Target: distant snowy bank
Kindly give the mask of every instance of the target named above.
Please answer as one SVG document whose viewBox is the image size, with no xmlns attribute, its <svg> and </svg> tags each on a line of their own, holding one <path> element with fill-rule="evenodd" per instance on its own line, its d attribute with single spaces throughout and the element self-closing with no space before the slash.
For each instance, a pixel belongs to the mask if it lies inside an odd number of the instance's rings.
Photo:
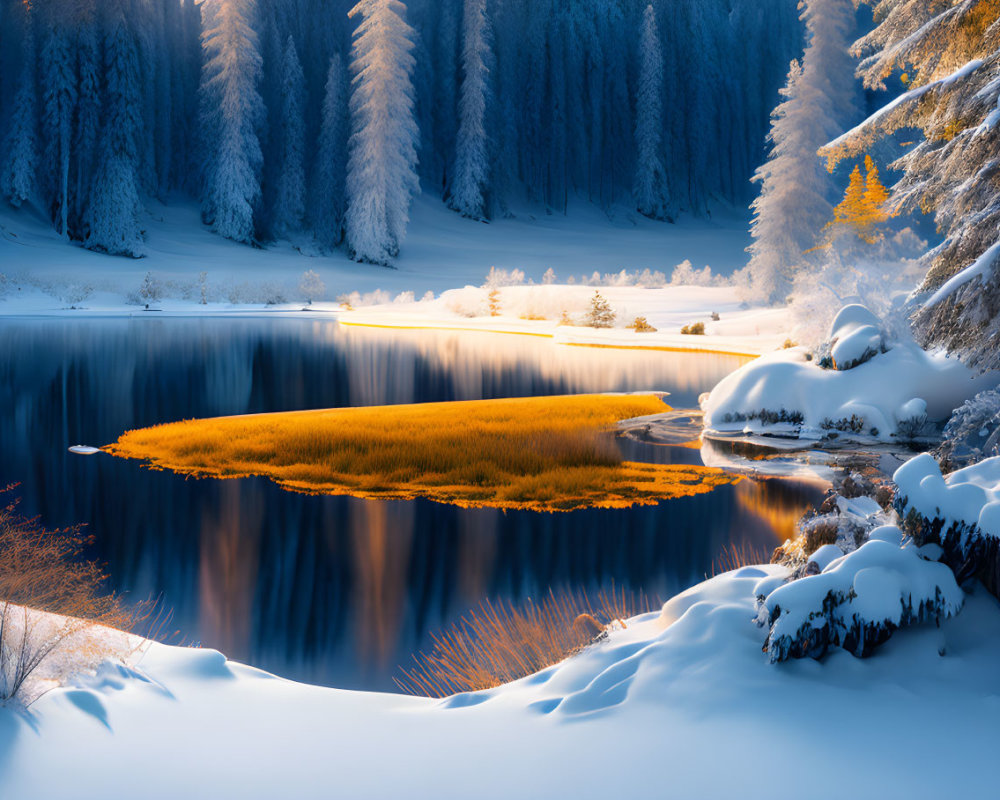
<svg viewBox="0 0 1000 800">
<path fill-rule="evenodd" d="M 942 422 L 967 399 L 998 382 L 996 376 L 982 376 L 946 354 L 926 352 L 904 334 L 893 337 L 886 332 L 881 321 L 863 306 L 854 305 L 843 308 L 832 324 L 829 341 L 815 353 L 799 347 L 771 353 L 728 376 L 703 399 L 706 432 L 710 435 L 766 434 L 809 440 L 835 439 L 868 442 L 910 441 L 921 438 L 927 422 Z"/>
</svg>

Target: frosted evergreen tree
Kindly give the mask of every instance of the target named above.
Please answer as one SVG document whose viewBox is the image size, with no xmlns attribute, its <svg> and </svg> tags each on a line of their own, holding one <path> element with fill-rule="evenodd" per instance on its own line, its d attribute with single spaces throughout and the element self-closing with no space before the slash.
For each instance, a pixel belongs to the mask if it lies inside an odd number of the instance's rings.
<svg viewBox="0 0 1000 800">
<path fill-rule="evenodd" d="M 101 125 L 101 78 L 102 66 L 95 0 L 83 0 L 78 6 L 77 55 L 78 83 L 76 116 L 74 126 L 73 147 L 74 159 L 71 196 L 73 201 L 71 225 L 77 237 L 89 199 L 91 186 L 96 167 L 97 151 Z"/>
<path fill-rule="evenodd" d="M 305 147 L 305 80 L 293 39 L 289 36 L 285 47 L 281 87 L 283 128 L 281 134 L 280 158 L 274 219 L 276 235 L 284 236 L 301 229 L 305 210 L 305 171 L 304 167 Z"/>
<path fill-rule="evenodd" d="M 209 148 L 206 161 L 203 206 L 204 217 L 216 233 L 238 242 L 251 243 L 254 238 L 254 211 L 260 196 L 260 174 L 262 159 L 258 130 L 264 111 L 259 91 L 262 62 L 251 20 L 254 7 L 252 0 L 206 0 L 202 5 L 204 23 L 202 41 L 206 60 L 202 72 L 203 112 L 202 119 L 203 139 Z"/>
<path fill-rule="evenodd" d="M 664 76 L 663 55 L 655 13 L 652 5 L 648 5 L 644 13 L 640 36 L 639 57 L 639 76 L 636 98 L 636 127 L 635 134 L 638 157 L 637 162 L 634 195 L 636 206 L 639 212 L 654 219 L 665 219 L 669 217 L 668 208 L 669 197 L 661 156 L 663 113 L 662 103 Z"/>
<path fill-rule="evenodd" d="M 491 60 L 488 21 L 486 14 L 486 0 L 465 0 L 463 27 L 462 60 L 463 78 L 459 101 L 459 125 L 456 144 L 456 166 L 450 201 L 451 206 L 465 217 L 482 220 L 485 216 L 485 194 L 489 169 L 488 136 L 486 129 L 487 107 L 490 91 L 488 80 Z"/>
<path fill-rule="evenodd" d="M 823 149 L 831 164 L 866 153 L 876 142 L 903 129 L 920 129 L 918 140 L 891 166 L 903 175 L 892 189 L 888 206 L 893 213 L 931 213 L 944 241 L 924 253 L 922 261 L 927 273 L 912 306 L 916 332 L 924 343 L 957 351 L 966 361 L 982 369 L 1000 369 L 1000 226 L 997 175 L 997 154 L 1000 150 L 1000 81 L 996 80 L 1000 58 L 1000 7 L 994 2 L 966 2 L 940 5 L 918 0 L 882 0 L 873 5 L 878 26 L 855 44 L 855 52 L 863 58 L 859 72 L 867 89 L 884 89 L 886 80 L 904 70 L 907 92 Z"/>
<path fill-rule="evenodd" d="M 46 192 L 49 197 L 52 216 L 60 235 L 67 237 L 69 230 L 69 183 L 73 120 L 77 97 L 74 50 L 68 23 L 68 9 L 61 4 L 53 4 L 48 11 L 48 27 L 41 53 L 43 94 L 41 124 L 45 134 L 43 159 L 46 169 Z"/>
<path fill-rule="evenodd" d="M 37 171 L 39 147 L 36 117 L 38 101 L 35 72 L 37 67 L 35 43 L 33 5 L 26 1 L 22 6 L 23 38 L 23 60 L 9 125 L 3 144 L 2 159 L 0 166 L 0 191 L 13 206 L 17 207 L 34 197 L 37 191 Z"/>
<path fill-rule="evenodd" d="M 412 84 L 414 32 L 405 20 L 406 7 L 398 0 L 363 0 L 350 11 L 350 17 L 360 16 L 353 48 L 354 89 L 351 98 L 352 131 L 347 180 L 348 208 L 346 218 L 347 241 L 352 257 L 359 261 L 387 265 L 398 253 L 406 228 L 411 197 L 417 191 L 416 154 L 417 129 L 414 116 L 414 101 Z"/>
<path fill-rule="evenodd" d="M 831 200 L 836 189 L 816 151 L 847 127 L 856 113 L 857 90 L 853 73 L 856 62 L 848 51 L 855 24 L 853 0 L 807 0 L 802 15 L 810 34 L 801 66 L 793 61 L 782 96 L 784 101 L 772 112 L 769 160 L 755 172 L 754 180 L 761 184 L 760 194 L 754 202 L 749 269 L 752 296 L 773 304 L 785 301 L 798 271 L 810 269 L 808 252 L 815 246 L 824 226 L 832 216 Z"/>
<path fill-rule="evenodd" d="M 84 242 L 86 247 L 111 254 L 137 256 L 140 252 L 138 159 L 142 119 L 140 64 L 137 41 L 128 23 L 126 0 L 112 0 L 107 5 L 107 30 L 104 46 L 104 72 L 106 84 L 99 169 L 94 180 L 93 192 L 86 216 L 87 234 Z"/>
<path fill-rule="evenodd" d="M 316 236 L 322 247 L 333 248 L 340 244 L 344 237 L 344 217 L 346 206 L 345 187 L 348 127 L 345 73 L 340 53 L 333 56 L 330 62 L 325 89 L 314 185 L 311 217 Z"/>
</svg>

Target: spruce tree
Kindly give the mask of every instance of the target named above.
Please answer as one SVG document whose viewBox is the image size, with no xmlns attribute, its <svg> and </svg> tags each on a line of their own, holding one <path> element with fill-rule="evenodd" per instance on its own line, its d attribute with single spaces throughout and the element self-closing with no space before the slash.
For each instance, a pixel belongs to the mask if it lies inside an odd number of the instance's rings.
<svg viewBox="0 0 1000 800">
<path fill-rule="evenodd" d="M 323 247 L 330 249 L 339 245 L 344 239 L 344 217 L 346 208 L 345 185 L 347 158 L 348 123 L 346 94 L 347 86 L 341 57 L 339 53 L 331 58 L 326 80 L 312 201 L 311 219 L 317 239 Z"/>
<path fill-rule="evenodd" d="M 479 220 L 485 217 L 485 195 L 489 170 L 488 135 L 486 130 L 487 106 L 491 92 L 488 81 L 491 59 L 486 0 L 465 0 L 462 49 L 462 66 L 463 78 L 459 103 L 459 128 L 457 133 L 455 174 L 450 201 L 451 207 L 466 217 Z"/>
<path fill-rule="evenodd" d="M 262 159 L 258 130 L 264 111 L 259 91 L 262 62 L 251 21 L 254 7 L 252 0 L 206 0 L 202 5 L 204 20 L 202 42 L 206 57 L 202 73 L 202 137 L 208 148 L 204 170 L 206 177 L 203 199 L 203 215 L 216 233 L 238 242 L 249 243 L 254 240 L 254 214 L 260 195 L 260 174 Z"/>
<path fill-rule="evenodd" d="M 786 299 L 797 273 L 816 269 L 809 256 L 832 213 L 833 184 L 816 152 L 849 125 L 857 109 L 853 59 L 848 52 L 849 38 L 856 25 L 852 0 L 807 0 L 802 15 L 810 35 L 801 66 L 793 61 L 780 105 L 773 111 L 770 137 L 771 150 L 767 162 L 756 171 L 754 181 L 761 183 L 760 194 L 753 204 L 751 256 L 748 267 L 753 298 L 778 304 Z"/>
<path fill-rule="evenodd" d="M 653 5 L 648 5 L 644 12 L 639 45 L 639 76 L 636 99 L 636 124 L 635 135 L 638 157 L 637 162 L 634 195 L 636 207 L 639 212 L 654 219 L 665 219 L 669 217 L 668 206 L 669 198 L 661 155 L 663 116 L 662 98 L 664 78 L 663 54 Z"/>
<path fill-rule="evenodd" d="M 417 191 L 416 154 L 417 129 L 414 116 L 414 101 L 412 84 L 414 32 L 405 20 L 406 7 L 398 0 L 362 0 L 350 11 L 350 16 L 362 18 L 355 32 L 352 67 L 355 78 L 351 99 L 352 131 L 347 180 L 348 208 L 346 216 L 347 241 L 351 255 L 357 261 L 386 265 L 398 254 L 408 221 L 408 211 L 412 195 Z"/>
<path fill-rule="evenodd" d="M 30 1 L 21 5 L 23 33 L 22 52 L 22 64 L 10 119 L 3 145 L 0 167 L 0 191 L 13 206 L 18 207 L 35 196 L 37 191 L 37 171 L 39 147 L 37 125 L 36 51 L 34 6 Z"/>
<path fill-rule="evenodd" d="M 279 236 L 286 236 L 301 229 L 305 210 L 305 171 L 304 167 L 305 149 L 305 80 L 293 39 L 289 35 L 284 52 L 281 87 L 283 127 L 281 131 L 280 157 L 274 215 L 275 232 Z"/>
<path fill-rule="evenodd" d="M 69 22 L 69 9 L 60 3 L 53 3 L 48 7 L 46 16 L 47 28 L 41 55 L 42 71 L 41 84 L 44 90 L 42 100 L 42 129 L 44 133 L 43 163 L 46 167 L 46 191 L 53 220 L 61 236 L 69 237 L 69 183 L 73 122 L 77 99 L 75 56 Z"/>
<path fill-rule="evenodd" d="M 140 89 L 140 66 L 137 42 L 129 24 L 125 0 L 110 0 L 107 6 L 107 26 L 104 45 L 104 72 L 106 84 L 99 166 L 94 182 L 92 196 L 86 212 L 87 233 L 84 242 L 86 247 L 111 254 L 135 256 L 140 254 L 138 158 L 142 116 Z"/>
</svg>

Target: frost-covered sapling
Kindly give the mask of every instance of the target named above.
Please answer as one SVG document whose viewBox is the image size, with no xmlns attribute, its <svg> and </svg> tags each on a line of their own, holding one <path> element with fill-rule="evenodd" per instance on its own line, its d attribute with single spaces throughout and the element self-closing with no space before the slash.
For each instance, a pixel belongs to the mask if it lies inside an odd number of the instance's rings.
<svg viewBox="0 0 1000 800">
<path fill-rule="evenodd" d="M 164 288 L 162 282 L 155 276 L 151 272 L 147 272 L 139 289 L 138 294 L 141 299 L 146 303 L 159 301 L 164 296 Z"/>
<path fill-rule="evenodd" d="M 318 274 L 312 270 L 307 270 L 301 276 L 298 288 L 300 293 L 310 306 L 314 300 L 320 300 L 324 298 L 326 294 L 326 285 Z"/>
</svg>

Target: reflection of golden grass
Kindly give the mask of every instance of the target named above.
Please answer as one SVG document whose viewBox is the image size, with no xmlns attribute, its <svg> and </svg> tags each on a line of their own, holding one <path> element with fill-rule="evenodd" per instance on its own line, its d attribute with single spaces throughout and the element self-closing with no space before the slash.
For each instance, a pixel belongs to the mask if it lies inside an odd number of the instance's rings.
<svg viewBox="0 0 1000 800">
<path fill-rule="evenodd" d="M 491 688 L 527 676 L 558 663 L 592 643 L 613 623 L 624 627 L 626 619 L 651 610 L 647 599 L 612 590 L 611 595 L 602 592 L 593 604 L 585 597 L 572 594 L 550 594 L 539 603 L 529 600 L 519 607 L 501 601 L 495 604 L 488 600 L 441 634 L 432 636 L 434 647 L 432 652 L 414 656 L 415 665 L 411 670 L 401 669 L 402 676 L 395 679 L 397 686 L 406 693 L 434 697 L 445 697 L 457 693 Z"/>
<path fill-rule="evenodd" d="M 522 508 L 551 511 L 590 507 L 624 507 L 705 492 L 738 479 L 717 469 L 682 465 L 653 465 L 621 461 L 610 433 L 618 420 L 661 412 L 669 408 L 656 396 L 577 395 L 569 396 L 323 410 L 187 421 L 129 432 L 104 449 L 117 456 L 148 460 L 151 466 L 199 477 L 234 478 L 256 475 L 267 476 L 285 488 L 310 493 L 345 494 L 358 497 L 406 499 L 422 497 L 466 507 Z"/>
</svg>

